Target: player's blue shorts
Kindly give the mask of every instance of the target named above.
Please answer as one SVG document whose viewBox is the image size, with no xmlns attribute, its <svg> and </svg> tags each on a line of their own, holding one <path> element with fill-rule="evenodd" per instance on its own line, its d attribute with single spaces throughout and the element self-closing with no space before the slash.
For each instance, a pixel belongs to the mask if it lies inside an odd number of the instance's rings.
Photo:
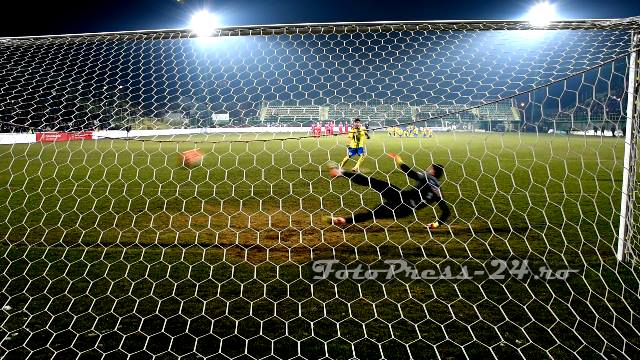
<svg viewBox="0 0 640 360">
<path fill-rule="evenodd" d="M 354 148 L 348 147 L 348 156 L 351 157 L 358 155 L 359 156 L 363 155 L 365 152 L 363 147 Z"/>
</svg>

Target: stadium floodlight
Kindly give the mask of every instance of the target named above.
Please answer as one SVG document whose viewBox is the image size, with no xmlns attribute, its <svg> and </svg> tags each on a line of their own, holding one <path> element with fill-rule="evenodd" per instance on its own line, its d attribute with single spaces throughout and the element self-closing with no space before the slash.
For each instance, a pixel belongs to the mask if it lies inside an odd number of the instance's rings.
<svg viewBox="0 0 640 360">
<path fill-rule="evenodd" d="M 548 2 L 544 1 L 545 2 L 540 2 L 533 6 L 529 11 L 526 16 L 526 18 L 532 26 L 537 27 L 545 27 L 549 25 L 551 21 L 555 20 L 557 17 L 556 10 L 554 5 Z"/>
<path fill-rule="evenodd" d="M 200 37 L 209 37 L 212 35 L 216 28 L 218 28 L 220 24 L 219 19 L 216 15 L 212 14 L 205 10 L 201 10 L 193 15 L 191 21 L 190 27 L 194 33 L 195 33 Z"/>
</svg>

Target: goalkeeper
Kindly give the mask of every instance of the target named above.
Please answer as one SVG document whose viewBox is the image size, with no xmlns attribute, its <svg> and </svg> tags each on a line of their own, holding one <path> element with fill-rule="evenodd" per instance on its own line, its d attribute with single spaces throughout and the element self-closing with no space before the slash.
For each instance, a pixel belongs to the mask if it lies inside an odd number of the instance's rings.
<svg viewBox="0 0 640 360">
<path fill-rule="evenodd" d="M 344 176 L 357 184 L 370 187 L 381 194 L 385 201 L 373 210 L 358 213 L 351 217 L 336 217 L 330 218 L 332 224 L 339 226 L 349 224 L 362 222 L 372 219 L 396 219 L 411 215 L 430 204 L 436 203 L 442 212 L 437 220 L 427 225 L 431 229 L 437 228 L 445 222 L 450 215 L 449 207 L 443 199 L 438 179 L 444 174 L 443 165 L 434 164 L 424 172 L 416 172 L 403 162 L 400 156 L 392 153 L 390 157 L 394 158 L 396 165 L 406 173 L 408 177 L 416 181 L 415 185 L 407 189 L 403 190 L 387 182 L 368 177 L 356 172 L 345 171 L 336 167 L 330 169 L 331 177 Z"/>
</svg>

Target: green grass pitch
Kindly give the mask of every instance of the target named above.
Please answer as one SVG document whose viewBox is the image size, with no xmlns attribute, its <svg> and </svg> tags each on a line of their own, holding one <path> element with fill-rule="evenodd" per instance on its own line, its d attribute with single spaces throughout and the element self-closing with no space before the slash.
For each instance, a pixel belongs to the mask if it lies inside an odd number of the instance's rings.
<svg viewBox="0 0 640 360">
<path fill-rule="evenodd" d="M 324 215 L 347 215 L 380 203 L 380 195 L 341 178 L 329 179 L 325 166 L 345 156 L 344 138 L 268 139 L 260 136 L 198 136 L 164 139 L 111 140 L 0 146 L 0 302 L 12 308 L 0 313 L 0 355 L 72 358 L 127 357 L 195 358 L 212 355 L 264 357 L 346 358 L 521 357 L 550 358 L 638 356 L 639 272 L 617 264 L 615 252 L 619 213 L 624 145 L 622 139 L 552 135 L 477 133 L 438 133 L 431 139 L 397 139 L 377 132 L 367 144 L 368 156 L 362 166 L 368 175 L 405 187 L 410 182 L 385 153 L 398 152 L 408 164 L 424 169 L 434 161 L 446 165 L 442 190 L 453 211 L 450 225 L 429 232 L 424 225 L 436 219 L 435 209 L 423 209 L 416 218 L 360 224 L 341 229 L 321 222 Z M 331 258 L 351 267 L 361 264 L 379 267 L 385 259 L 408 259 L 418 270 L 451 267 L 491 271 L 490 260 L 528 259 L 531 268 L 580 269 L 565 281 L 507 277 L 503 281 L 481 277 L 464 280 L 413 280 L 400 277 L 387 280 L 314 280 L 310 261 Z M 178 165 L 177 152 L 198 147 L 205 155 L 202 166 L 190 170 Z"/>
</svg>

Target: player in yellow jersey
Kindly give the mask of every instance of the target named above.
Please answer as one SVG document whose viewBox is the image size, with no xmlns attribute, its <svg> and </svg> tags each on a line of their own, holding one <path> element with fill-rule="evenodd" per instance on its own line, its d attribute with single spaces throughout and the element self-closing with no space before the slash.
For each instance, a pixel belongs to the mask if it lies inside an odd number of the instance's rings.
<svg viewBox="0 0 640 360">
<path fill-rule="evenodd" d="M 353 125 L 348 134 L 348 142 L 347 156 L 342 160 L 340 164 L 340 168 L 344 167 L 344 166 L 351 157 L 356 156 L 360 156 L 355 166 L 351 171 L 358 172 L 360 165 L 367 155 L 364 148 L 365 140 L 370 138 L 368 132 L 361 127 L 361 122 L 359 118 L 355 118 L 353 124 Z"/>
</svg>

